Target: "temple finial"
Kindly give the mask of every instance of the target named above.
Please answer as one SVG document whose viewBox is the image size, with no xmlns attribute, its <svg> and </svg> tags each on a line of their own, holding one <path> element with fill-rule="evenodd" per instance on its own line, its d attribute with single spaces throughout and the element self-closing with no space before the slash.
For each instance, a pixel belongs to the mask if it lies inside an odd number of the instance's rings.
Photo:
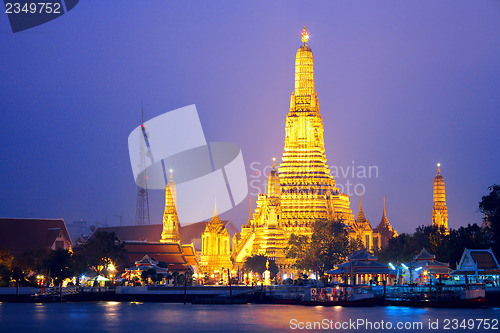
<svg viewBox="0 0 500 333">
<path fill-rule="evenodd" d="M 309 34 L 306 30 L 305 25 L 301 33 L 301 40 L 304 44 L 307 43 L 307 42 L 309 38 Z"/>
<path fill-rule="evenodd" d="M 385 195 L 383 198 L 383 216 L 386 216 L 385 200 Z"/>
<path fill-rule="evenodd" d="M 217 209 L 216 196 L 216 192 L 215 194 L 215 206 L 214 204 L 215 207 L 214 212 L 214 216 L 215 216 L 219 215 L 217 213 Z"/>
<path fill-rule="evenodd" d="M 170 180 L 174 179 L 173 178 L 173 169 L 171 169 L 169 170 L 170 174 Z"/>
<path fill-rule="evenodd" d="M 437 170 L 438 174 L 440 174 L 440 165 L 442 164 L 438 163 L 437 164 L 438 169 Z"/>
<path fill-rule="evenodd" d="M 249 208 L 250 206 L 249 213 L 249 220 L 251 220 L 252 214 L 252 209 L 251 198 L 249 198 Z"/>
<path fill-rule="evenodd" d="M 275 168 L 275 162 L 276 158 L 273 157 L 273 165 L 272 166 L 274 170 Z"/>
<path fill-rule="evenodd" d="M 358 210 L 362 211 L 362 197 L 360 194 L 360 209 Z"/>
</svg>

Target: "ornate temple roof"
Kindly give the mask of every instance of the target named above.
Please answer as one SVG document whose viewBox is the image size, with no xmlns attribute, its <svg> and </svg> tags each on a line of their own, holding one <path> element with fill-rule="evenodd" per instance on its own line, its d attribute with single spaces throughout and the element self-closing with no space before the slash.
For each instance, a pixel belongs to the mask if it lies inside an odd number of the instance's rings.
<svg viewBox="0 0 500 333">
<path fill-rule="evenodd" d="M 424 248 L 420 251 L 421 252 L 412 258 L 415 260 L 435 260 L 436 256 L 431 254 Z"/>
<path fill-rule="evenodd" d="M 465 248 L 457 268 L 451 275 L 463 275 L 467 274 L 472 275 L 496 275 L 500 274 L 500 266 L 491 248 L 487 250 L 485 249 L 469 249 Z"/>
<path fill-rule="evenodd" d="M 420 253 L 414 256 L 413 260 L 410 265 L 411 265 L 412 269 L 416 269 L 420 267 L 424 268 L 427 271 L 431 274 L 449 274 L 451 271 L 449 264 L 445 263 L 435 260 L 436 256 L 431 254 L 424 248 L 420 252 Z"/>
<path fill-rule="evenodd" d="M 217 212 L 216 202 L 215 205 L 214 214 L 212 218 L 208 223 L 206 227 L 205 232 L 214 233 L 219 233 L 228 232 L 225 229 L 224 225 L 220 219 Z"/>
<path fill-rule="evenodd" d="M 398 235 L 396 231 L 395 231 L 393 227 L 388 220 L 387 215 L 386 217 L 385 198 L 384 196 L 383 211 L 383 215 L 380 222 L 376 229 L 379 233 L 388 232 L 393 233 L 393 237 L 399 236 Z"/>
<path fill-rule="evenodd" d="M 353 252 L 353 254 L 352 255 L 348 257 L 348 261 L 354 261 L 365 260 L 363 261 L 371 260 L 375 260 L 379 259 L 377 257 L 372 255 L 366 251 L 367 250 L 363 248 L 363 249 Z"/>
<path fill-rule="evenodd" d="M 358 215 L 355 221 L 358 226 L 366 229 L 371 228 L 369 221 L 366 218 L 362 208 L 362 200 L 360 195 L 360 206 L 359 210 Z"/>
</svg>

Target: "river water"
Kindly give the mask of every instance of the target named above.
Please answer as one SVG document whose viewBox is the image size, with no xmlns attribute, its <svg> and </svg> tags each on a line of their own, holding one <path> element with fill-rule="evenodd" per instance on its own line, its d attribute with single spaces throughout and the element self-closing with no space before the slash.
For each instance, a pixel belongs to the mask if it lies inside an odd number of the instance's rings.
<svg viewBox="0 0 500 333">
<path fill-rule="evenodd" d="M 470 309 L 442 309 L 395 307 L 376 307 L 354 308 L 330 307 L 311 307 L 292 305 L 261 305 L 257 304 L 235 305 L 201 305 L 165 303 L 88 302 L 90 303 L 60 303 L 36 304 L 0 303 L 0 332 L 131 332 L 255 332 L 322 331 L 329 330 L 342 332 L 500 332 L 500 308 Z"/>
</svg>

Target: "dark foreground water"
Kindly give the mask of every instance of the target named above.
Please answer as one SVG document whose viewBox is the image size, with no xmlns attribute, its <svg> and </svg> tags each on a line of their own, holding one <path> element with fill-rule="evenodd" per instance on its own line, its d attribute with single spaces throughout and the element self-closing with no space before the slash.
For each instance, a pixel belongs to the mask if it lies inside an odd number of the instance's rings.
<svg viewBox="0 0 500 333">
<path fill-rule="evenodd" d="M 285 305 L 199 305 L 167 303 L 134 303 L 98 302 L 92 303 L 31 304 L 0 303 L 0 332 L 161 332 L 249 332 L 320 331 L 329 330 L 341 332 L 500 332 L 498 321 L 500 317 L 500 308 L 472 309 L 425 309 L 398 307 L 348 308 L 336 307 L 312 307 Z"/>
</svg>

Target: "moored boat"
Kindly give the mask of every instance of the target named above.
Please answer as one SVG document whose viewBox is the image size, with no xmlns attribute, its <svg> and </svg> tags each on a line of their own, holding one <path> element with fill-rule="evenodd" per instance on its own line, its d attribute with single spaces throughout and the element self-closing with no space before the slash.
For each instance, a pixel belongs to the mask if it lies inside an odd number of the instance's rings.
<svg viewBox="0 0 500 333">
<path fill-rule="evenodd" d="M 427 307 L 477 307 L 486 305 L 485 284 L 465 284 L 463 285 L 419 285 L 415 286 L 411 285 L 397 286 L 388 287 L 385 299 L 386 304 L 398 306 Z"/>
<path fill-rule="evenodd" d="M 303 297 L 297 304 L 312 306 L 374 306 L 378 299 L 372 293 L 369 286 L 360 286 L 338 285 L 337 286 L 331 287 L 318 288 L 314 287 L 306 288 Z"/>
</svg>

